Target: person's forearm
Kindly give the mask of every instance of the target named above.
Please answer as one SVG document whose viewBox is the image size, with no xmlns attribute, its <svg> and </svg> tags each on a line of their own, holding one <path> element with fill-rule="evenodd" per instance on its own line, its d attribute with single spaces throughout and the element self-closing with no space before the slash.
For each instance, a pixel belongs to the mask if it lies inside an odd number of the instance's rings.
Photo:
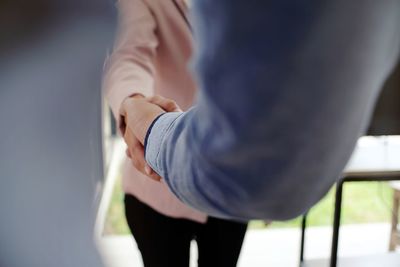
<svg viewBox="0 0 400 267">
<path fill-rule="evenodd" d="M 229 0 L 220 1 L 204 0 L 195 3 L 195 31 L 199 42 L 196 63 L 196 69 L 202 88 L 197 107 L 183 114 L 168 114 L 161 116 L 151 129 L 146 150 L 146 160 L 166 181 L 173 192 L 183 201 L 212 215 L 240 219 L 266 218 L 273 219 L 288 219 L 305 211 L 323 196 L 337 179 L 351 154 L 356 141 L 366 127 L 379 89 L 398 55 L 400 15 L 399 1 L 311 1 L 286 4 L 281 1 L 251 1 Z"/>
<path fill-rule="evenodd" d="M 103 91 L 118 123 L 120 118 L 120 109 L 122 104 L 125 99 L 136 94 L 142 95 L 148 97 L 154 95 L 154 75 L 155 71 L 154 60 L 158 43 L 158 37 L 155 32 L 157 27 L 156 23 L 151 12 L 143 0 L 120 0 L 117 4 L 119 13 L 118 34 L 117 34 L 112 54 L 106 59 L 103 78 Z"/>
</svg>

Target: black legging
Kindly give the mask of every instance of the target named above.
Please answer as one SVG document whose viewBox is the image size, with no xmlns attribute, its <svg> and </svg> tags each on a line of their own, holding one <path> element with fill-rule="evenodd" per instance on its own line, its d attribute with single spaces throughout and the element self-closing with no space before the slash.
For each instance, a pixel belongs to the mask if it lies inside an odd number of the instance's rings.
<svg viewBox="0 0 400 267">
<path fill-rule="evenodd" d="M 236 266 L 247 227 L 247 224 L 230 221 L 209 217 L 205 224 L 198 223 L 185 219 L 177 219 L 165 216 L 157 212 L 131 195 L 125 195 L 125 209 L 127 221 L 131 231 L 137 243 L 142 256 L 145 267 L 189 267 L 190 243 L 192 239 L 196 240 L 198 247 L 198 267 L 232 267 Z"/>
</svg>

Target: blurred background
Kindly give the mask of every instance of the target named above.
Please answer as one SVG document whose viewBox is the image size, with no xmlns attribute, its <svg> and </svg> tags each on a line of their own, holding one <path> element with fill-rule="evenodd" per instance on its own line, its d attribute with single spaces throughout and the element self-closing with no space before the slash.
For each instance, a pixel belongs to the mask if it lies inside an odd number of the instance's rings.
<svg viewBox="0 0 400 267">
<path fill-rule="evenodd" d="M 34 1 L 1 0 L 0 7 L 0 121 L 3 129 L 0 134 L 0 171 L 1 177 L 0 212 L 0 266 L 63 266 L 63 262 L 69 262 L 65 266 L 100 266 L 95 249 L 90 249 L 93 232 L 102 258 L 107 265 L 116 267 L 141 266 L 140 254 L 126 224 L 123 206 L 123 193 L 121 187 L 121 167 L 125 146 L 116 132 L 115 123 L 101 94 L 101 79 L 104 60 L 112 49 L 116 20 L 115 1 L 81 0 L 38 0 Z M 399 183 L 377 182 L 348 183 L 344 188 L 339 256 L 349 257 L 384 254 L 398 250 L 400 241 L 397 225 L 400 188 Z M 249 227 L 238 266 L 298 266 L 300 258 L 301 217 L 286 222 L 252 221 Z M 362 158 L 369 158 L 380 167 L 389 161 L 394 170 L 400 169 L 400 69 L 399 65 L 384 86 L 368 131 L 358 144 Z M 308 212 L 307 237 L 305 248 L 305 259 L 329 258 L 330 254 L 335 196 L 335 186 L 329 193 Z M 196 266 L 196 246 L 193 242 L 191 266 Z M 371 167 L 368 160 L 365 168 Z M 59 261 L 66 256 L 68 261 Z"/>
</svg>

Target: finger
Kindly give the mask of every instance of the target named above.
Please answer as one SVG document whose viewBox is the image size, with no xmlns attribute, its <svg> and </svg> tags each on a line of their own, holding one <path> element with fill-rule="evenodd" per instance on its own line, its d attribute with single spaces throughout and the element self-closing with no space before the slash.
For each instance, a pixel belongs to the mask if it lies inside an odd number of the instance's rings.
<svg viewBox="0 0 400 267">
<path fill-rule="evenodd" d="M 140 142 L 136 139 L 136 140 L 130 142 L 128 150 L 129 150 L 130 158 L 133 164 L 139 171 L 144 172 L 144 169 L 147 163 L 145 162 L 144 155 L 144 151 L 143 147 Z"/>
<path fill-rule="evenodd" d="M 132 162 L 138 169 L 143 168 L 144 168 L 145 164 L 144 157 L 144 151 L 143 147 L 136 137 L 133 135 L 132 131 L 128 128 L 125 133 L 124 135 L 124 139 L 128 147 L 126 153 L 129 158 L 131 158 Z"/>
<path fill-rule="evenodd" d="M 153 180 L 157 181 L 157 182 L 161 181 L 162 178 L 157 174 L 155 173 L 153 174 L 149 176 L 147 176 Z"/>
<path fill-rule="evenodd" d="M 125 135 L 124 138 L 128 145 L 128 148 L 126 152 L 128 156 L 131 160 L 131 162 L 135 168 L 150 178 L 156 181 L 160 181 L 161 177 L 156 173 L 150 167 L 145 160 L 144 155 L 144 149 L 143 145 L 139 142 L 139 140 L 135 138 L 130 130 L 127 130 Z"/>
<path fill-rule="evenodd" d="M 143 146 L 139 143 L 141 145 L 139 145 L 135 147 L 130 150 L 131 156 L 132 154 L 131 160 L 135 168 L 150 178 L 156 181 L 160 181 L 161 177 L 149 166 L 145 160 L 144 155 L 144 151 Z"/>
<path fill-rule="evenodd" d="M 145 166 L 145 170 L 146 174 L 151 175 L 154 173 L 150 166 L 146 164 Z"/>
<path fill-rule="evenodd" d="M 129 150 L 128 147 L 125 151 L 126 156 L 129 158 L 131 158 L 131 155 Z"/>
<path fill-rule="evenodd" d="M 149 167 L 145 161 L 143 163 L 142 158 L 144 161 L 144 156 L 143 158 L 141 157 L 142 155 L 137 156 L 137 155 L 131 157 L 131 160 L 134 167 L 145 175 L 153 180 L 158 181 L 162 180 L 161 179 L 161 177 Z"/>
<path fill-rule="evenodd" d="M 150 166 L 146 164 L 145 169 L 146 174 L 151 178 L 155 180 L 159 181 L 161 180 L 161 176 L 158 175 Z"/>
<path fill-rule="evenodd" d="M 148 98 L 148 101 L 159 106 L 163 109 L 168 112 L 178 112 L 182 111 L 179 107 L 176 102 L 170 99 L 165 98 L 159 95 L 158 95 Z"/>
</svg>

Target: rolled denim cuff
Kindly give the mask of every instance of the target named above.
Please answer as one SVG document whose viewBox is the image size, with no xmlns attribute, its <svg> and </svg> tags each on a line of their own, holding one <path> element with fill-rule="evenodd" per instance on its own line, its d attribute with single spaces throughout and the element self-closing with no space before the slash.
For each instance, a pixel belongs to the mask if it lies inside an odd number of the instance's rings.
<svg viewBox="0 0 400 267">
<path fill-rule="evenodd" d="M 168 131 L 171 126 L 177 118 L 183 114 L 183 112 L 171 112 L 167 113 L 164 113 L 157 117 L 153 122 L 149 128 L 147 132 L 144 144 L 145 152 L 145 158 L 147 162 L 153 170 L 161 176 L 163 172 L 162 167 L 160 163 L 161 162 L 159 158 L 160 152 L 164 138 Z"/>
</svg>

